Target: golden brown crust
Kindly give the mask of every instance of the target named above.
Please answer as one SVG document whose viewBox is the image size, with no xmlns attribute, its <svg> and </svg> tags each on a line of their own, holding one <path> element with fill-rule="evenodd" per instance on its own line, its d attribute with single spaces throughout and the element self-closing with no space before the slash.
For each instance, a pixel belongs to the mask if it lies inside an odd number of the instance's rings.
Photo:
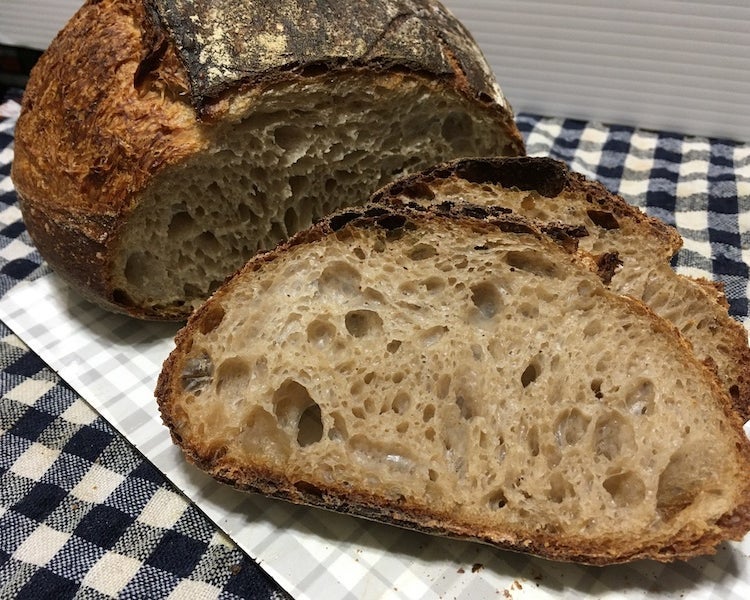
<svg viewBox="0 0 750 600">
<path fill-rule="evenodd" d="M 243 274 L 260 269 L 266 263 L 282 259 L 289 250 L 299 245 L 314 244 L 329 235 L 339 235 L 348 227 L 400 228 L 413 219 L 423 226 L 427 223 L 440 223 L 448 227 L 451 220 L 479 230 L 498 227 L 504 231 L 544 237 L 540 225 L 516 216 L 492 212 L 480 207 L 462 206 L 441 207 L 436 210 L 402 206 L 387 206 L 374 203 L 361 209 L 340 211 L 274 249 L 252 259 L 220 288 L 212 298 L 194 313 L 176 337 L 176 347 L 165 362 L 155 391 L 163 421 L 169 428 L 174 442 L 181 447 L 187 459 L 219 481 L 241 490 L 366 518 L 426 533 L 477 541 L 503 549 L 528 553 L 551 559 L 594 565 L 606 565 L 645 559 L 667 562 L 712 553 L 720 542 L 730 539 L 740 540 L 750 528 L 750 480 L 739 495 L 743 500 L 736 509 L 699 534 L 691 530 L 681 532 L 664 546 L 650 541 L 638 547 L 624 545 L 618 539 L 602 539 L 597 543 L 573 536 L 560 537 L 536 528 L 533 522 L 526 531 L 500 531 L 493 527 L 460 519 L 454 513 L 433 511 L 425 504 L 401 496 L 387 497 L 341 483 L 325 482 L 314 472 L 294 477 L 269 463 L 245 462 L 241 464 L 202 445 L 200 440 L 181 438 L 177 405 L 182 391 L 180 380 L 193 336 L 207 319 L 214 326 L 216 307 L 222 305 L 234 285 L 239 285 Z M 731 427 L 729 434 L 735 437 L 738 453 L 746 464 L 750 464 L 750 446 L 744 436 L 740 419 L 712 372 L 694 358 L 690 346 L 674 327 L 637 300 L 623 297 L 632 312 L 648 320 L 654 333 L 669 337 L 687 363 L 692 363 L 696 372 L 703 373 L 712 390 L 712 394 Z M 572 260 L 586 263 L 590 257 L 580 258 L 570 246 L 562 244 L 561 248 L 571 254 Z"/>
<path fill-rule="evenodd" d="M 114 287 L 111 272 L 119 237 L 142 192 L 157 174 L 207 148 L 212 124 L 200 121 L 190 101 L 191 82 L 183 65 L 183 58 L 164 30 L 158 28 L 153 7 L 147 11 L 142 0 L 103 0 L 85 4 L 54 40 L 33 71 L 26 91 L 15 135 L 15 154 L 12 173 L 29 233 L 52 268 L 86 296 L 112 310 L 146 318 L 182 319 L 186 311 L 134 305 Z M 212 105 L 217 119 L 233 109 L 236 98 L 242 96 L 245 109 L 261 91 L 261 83 L 249 86 L 238 80 Z M 507 105 L 480 100 L 476 102 L 507 126 L 510 144 L 516 152 L 523 153 L 523 142 L 512 121 L 512 113 Z M 469 94 L 477 90 L 460 88 L 467 80 L 462 72 L 439 77 L 447 87 Z M 308 76 L 283 70 L 274 77 L 291 79 Z M 404 67 L 394 64 L 393 76 Z M 324 71 L 310 76 L 325 77 Z M 356 69 L 369 69 L 364 63 Z"/>
<path fill-rule="evenodd" d="M 188 104 L 175 100 L 156 85 L 138 91 L 132 83 L 142 55 L 141 24 L 144 17 L 141 2 L 105 0 L 83 6 L 50 45 L 35 68 L 25 92 L 16 132 L 12 178 L 20 199 L 24 221 L 39 250 L 57 272 L 95 300 L 111 307 L 112 297 L 108 273 L 114 239 L 132 207 L 133 196 L 147 184 L 153 174 L 202 148 L 201 131 Z M 107 47 L 90 42 L 96 39 L 107 40 Z"/>
<path fill-rule="evenodd" d="M 373 194 L 373 201 L 383 201 L 390 197 L 429 194 L 430 183 L 456 176 L 468 182 L 478 184 L 487 183 L 527 191 L 534 191 L 543 196 L 551 198 L 567 193 L 579 195 L 592 205 L 592 211 L 601 208 L 616 216 L 624 216 L 650 229 L 652 234 L 661 239 L 667 260 L 682 247 L 682 240 L 676 230 L 659 220 L 646 215 L 607 190 L 603 185 L 568 169 L 564 164 L 551 158 L 535 157 L 490 157 L 453 160 L 413 175 L 404 177 Z"/>
</svg>

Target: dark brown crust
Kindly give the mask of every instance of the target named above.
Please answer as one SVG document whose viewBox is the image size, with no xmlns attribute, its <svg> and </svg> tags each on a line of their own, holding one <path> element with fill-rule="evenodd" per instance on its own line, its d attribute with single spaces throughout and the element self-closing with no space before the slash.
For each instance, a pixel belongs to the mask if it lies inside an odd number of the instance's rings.
<svg viewBox="0 0 750 600">
<path fill-rule="evenodd" d="M 484 183 L 500 185 L 507 188 L 516 188 L 523 191 L 533 190 L 545 197 L 555 197 L 564 190 L 570 179 L 570 172 L 563 163 L 549 158 L 539 157 L 524 157 L 508 160 L 498 157 L 461 159 L 438 165 L 411 176 L 403 177 L 375 193 L 372 198 L 374 202 L 385 201 L 388 197 L 431 195 L 430 185 L 437 180 L 458 177 L 472 183 L 480 184 Z"/>
<path fill-rule="evenodd" d="M 534 191 L 544 197 L 553 198 L 567 192 L 581 195 L 591 204 L 593 212 L 599 210 L 618 217 L 624 217 L 646 225 L 652 229 L 654 234 L 660 237 L 673 254 L 681 247 L 682 241 L 675 229 L 658 220 L 641 213 L 618 196 L 611 193 L 602 185 L 568 169 L 564 163 L 547 157 L 490 157 L 486 158 L 459 159 L 447 162 L 413 175 L 404 177 L 384 187 L 373 195 L 373 201 L 383 201 L 403 195 L 407 197 L 429 193 L 430 185 L 438 180 L 456 177 L 475 184 L 496 184 L 509 189 L 513 188 L 523 191 Z"/>
<path fill-rule="evenodd" d="M 34 68 L 24 95 L 22 110 L 15 132 L 15 154 L 11 174 L 20 199 L 23 216 L 32 239 L 55 271 L 85 296 L 109 309 L 141 318 L 183 320 L 190 308 L 133 305 L 112 281 L 113 264 L 121 232 L 142 193 L 157 173 L 179 164 L 207 147 L 212 124 L 224 114 L 234 93 L 252 95 L 273 80 L 295 81 L 337 75 L 399 77 L 411 65 L 399 63 L 399 54 L 386 61 L 385 52 L 407 34 L 406 24 L 413 21 L 426 27 L 433 22 L 422 15 L 433 7 L 432 2 L 408 2 L 421 16 L 382 23 L 383 42 L 373 45 L 378 66 L 371 66 L 364 60 L 330 64 L 330 70 L 275 68 L 231 84 L 223 78 L 217 88 L 210 88 L 222 98 L 209 97 L 202 91 L 191 97 L 202 111 L 210 105 L 212 123 L 201 122 L 190 99 L 192 81 L 181 64 L 182 56 L 160 24 L 161 14 L 179 3 L 149 2 L 146 10 L 143 0 L 104 0 L 86 2 L 55 39 Z M 434 22 L 448 26 L 441 48 L 444 55 L 461 58 L 450 63 L 452 71 L 435 75 L 423 65 L 415 76 L 478 99 L 476 105 L 497 119 L 499 130 L 505 129 L 509 140 L 509 152 L 523 153 L 523 142 L 508 104 L 492 101 L 487 90 L 493 79 L 484 80 L 473 71 L 489 70 L 480 55 L 468 58 L 473 41 L 460 38 L 461 27 L 440 10 Z M 233 40 L 262 32 L 263 26 L 237 28 Z M 373 7 L 382 6 L 386 0 L 377 0 Z M 340 26 L 337 39 L 346 34 Z M 276 8 L 264 8 L 275 15 Z"/>
<path fill-rule="evenodd" d="M 155 394 L 163 421 L 170 431 L 174 442 L 181 447 L 187 459 L 219 481 L 241 490 L 366 518 L 426 533 L 481 542 L 503 549 L 533 554 L 549 559 L 595 565 L 607 565 L 644 559 L 667 562 L 715 552 L 717 544 L 729 539 L 740 540 L 750 529 L 750 480 L 742 493 L 743 502 L 732 513 L 724 516 L 717 525 L 700 536 L 687 532 L 663 545 L 650 544 L 622 549 L 615 541 L 602 540 L 597 544 L 573 537 L 562 539 L 532 528 L 523 533 L 493 530 L 485 526 L 459 520 L 454 514 L 435 512 L 423 503 L 399 497 L 383 497 L 365 490 L 322 482 L 312 474 L 294 478 L 271 466 L 261 463 L 240 465 L 226 460 L 222 456 L 206 455 L 199 440 L 186 440 L 179 435 L 175 407 L 181 393 L 180 377 L 194 332 L 200 330 L 202 321 L 213 318 L 215 305 L 220 304 L 245 273 L 260 269 L 266 263 L 282 258 L 288 250 L 296 246 L 315 243 L 329 235 L 340 235 L 348 226 L 361 228 L 404 226 L 426 226 L 438 222 L 444 227 L 450 221 L 479 230 L 498 228 L 507 232 L 544 238 L 539 224 L 514 215 L 492 214 L 477 219 L 462 207 L 444 207 L 439 211 L 409 206 L 373 204 L 360 210 L 341 211 L 293 237 L 275 249 L 252 259 L 220 288 L 212 298 L 192 315 L 187 324 L 176 336 L 176 346 L 165 362 L 157 383 Z M 738 453 L 746 464 L 750 464 L 750 447 L 742 430 L 742 423 L 710 370 L 695 361 L 695 371 L 702 371 L 713 390 L 713 396 L 726 416 L 737 439 Z M 671 337 L 687 358 L 693 357 L 690 348 L 674 328 L 640 302 L 623 297 L 633 311 L 649 319 L 654 331 Z M 574 251 L 562 245 L 574 261 L 579 260 Z"/>
<path fill-rule="evenodd" d="M 440 3 L 430 0 L 350 0 L 334 2 L 319 0 L 303 2 L 298 0 L 256 1 L 221 0 L 210 2 L 187 2 L 183 0 L 146 0 L 149 16 L 159 20 L 155 28 L 166 32 L 188 74 L 193 105 L 198 113 L 205 114 L 207 106 L 238 86 L 287 77 L 290 71 L 303 73 L 307 70 L 332 70 L 365 66 L 372 69 L 403 68 L 439 77 L 454 77 L 460 72 L 463 91 L 473 97 L 490 103 L 498 100 L 493 77 L 471 35 Z"/>
</svg>

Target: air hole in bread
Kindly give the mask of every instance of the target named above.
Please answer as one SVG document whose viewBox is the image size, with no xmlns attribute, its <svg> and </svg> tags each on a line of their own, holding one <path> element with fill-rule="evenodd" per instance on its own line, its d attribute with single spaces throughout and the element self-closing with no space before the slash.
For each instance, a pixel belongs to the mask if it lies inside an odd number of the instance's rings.
<svg viewBox="0 0 750 600">
<path fill-rule="evenodd" d="M 221 245 L 213 232 L 209 231 L 204 231 L 199 234 L 194 243 L 197 246 L 196 251 L 202 253 L 208 257 L 217 257 L 221 255 L 223 249 Z"/>
<path fill-rule="evenodd" d="M 693 503 L 699 492 L 708 486 L 708 482 L 714 474 L 706 466 L 706 458 L 701 451 L 690 445 L 682 445 L 672 456 L 660 476 L 657 491 L 657 511 L 664 521 L 668 521 L 687 508 Z"/>
<path fill-rule="evenodd" d="M 305 409 L 302 413 L 299 420 L 297 438 L 297 442 L 300 447 L 305 447 L 318 442 L 323 438 L 323 425 L 320 407 L 316 404 L 312 404 Z"/>
<path fill-rule="evenodd" d="M 343 299 L 352 297 L 359 294 L 361 275 L 354 267 L 343 261 L 336 261 L 325 268 L 318 279 L 318 288 L 322 294 L 326 294 Z"/>
<path fill-rule="evenodd" d="M 603 399 L 603 393 L 601 389 L 603 382 L 601 378 L 596 378 L 591 380 L 590 387 L 594 395 L 598 399 Z"/>
<path fill-rule="evenodd" d="M 383 294 L 377 290 L 371 287 L 368 287 L 363 290 L 363 295 L 366 301 L 371 304 L 374 303 L 383 305 L 387 304 L 387 300 Z"/>
<path fill-rule="evenodd" d="M 436 407 L 432 404 L 427 404 L 423 410 L 422 417 L 424 422 L 426 423 L 430 421 L 434 418 L 436 411 Z"/>
<path fill-rule="evenodd" d="M 282 431 L 276 418 L 262 407 L 254 406 L 244 420 L 244 425 L 239 440 L 242 448 L 252 455 L 262 455 L 273 461 L 279 461 L 287 458 L 291 450 L 289 437 Z"/>
<path fill-rule="evenodd" d="M 360 338 L 376 332 L 382 329 L 383 323 L 382 319 L 377 312 L 370 310 L 357 310 L 348 312 L 345 316 L 345 326 L 347 330 L 353 337 Z"/>
<path fill-rule="evenodd" d="M 112 293 L 112 298 L 114 302 L 123 306 L 126 307 L 134 306 L 135 304 L 133 300 L 127 292 L 120 288 L 115 288 Z"/>
<path fill-rule="evenodd" d="M 469 420 L 475 416 L 474 402 L 470 395 L 463 393 L 456 394 L 455 402 L 458 407 L 461 418 L 465 420 Z"/>
<path fill-rule="evenodd" d="M 407 251 L 407 257 L 414 261 L 421 261 L 435 256 L 438 254 L 438 250 L 432 244 L 418 243 Z"/>
<path fill-rule="evenodd" d="M 286 232 L 287 237 L 299 229 L 299 218 L 297 212 L 294 207 L 289 207 L 284 214 L 284 225 Z M 301 179 L 304 181 L 307 181 L 306 177 Z"/>
<path fill-rule="evenodd" d="M 366 412 L 370 414 L 375 414 L 379 412 L 376 408 L 375 400 L 371 397 L 366 397 L 363 405 Z"/>
<path fill-rule="evenodd" d="M 301 480 L 294 483 L 294 487 L 298 490 L 303 494 L 307 496 L 312 496 L 319 499 L 323 498 L 323 493 L 321 489 L 317 486 L 309 482 Z"/>
<path fill-rule="evenodd" d="M 173 214 L 167 229 L 167 233 L 169 237 L 178 240 L 195 237 L 198 227 L 197 223 L 190 213 L 184 210 L 179 210 Z"/>
<path fill-rule="evenodd" d="M 564 278 L 564 273 L 551 260 L 535 250 L 508 251 L 505 256 L 505 262 L 512 268 L 527 272 L 537 276 L 551 278 Z"/>
<path fill-rule="evenodd" d="M 427 292 L 435 294 L 439 293 L 443 291 L 446 285 L 446 280 L 440 277 L 434 276 L 426 279 L 421 282 L 421 284 Z"/>
<path fill-rule="evenodd" d="M 420 339 L 423 345 L 427 347 L 431 346 L 439 342 L 444 335 L 448 332 L 448 327 L 440 325 L 441 326 L 435 326 L 428 329 L 420 334 Z"/>
<path fill-rule="evenodd" d="M 610 411 L 597 418 L 594 429 L 594 446 L 596 454 L 611 461 L 624 454 L 628 454 L 635 450 L 635 440 L 633 428 L 624 416 L 616 411 Z"/>
<path fill-rule="evenodd" d="M 585 435 L 591 419 L 583 413 L 577 407 L 562 410 L 555 420 L 554 429 L 555 439 L 560 447 L 573 446 L 577 444 Z"/>
<path fill-rule="evenodd" d="M 399 285 L 398 290 L 402 295 L 407 296 L 415 295 L 418 291 L 417 286 L 414 281 L 405 281 Z"/>
<path fill-rule="evenodd" d="M 148 256 L 146 252 L 137 251 L 130 254 L 127 260 L 124 273 L 127 281 L 130 285 L 137 286 L 143 285 L 146 280 L 157 275 L 153 270 L 154 264 L 153 258 Z"/>
<path fill-rule="evenodd" d="M 336 326 L 325 318 L 319 317 L 310 322 L 306 328 L 307 338 L 308 342 L 314 346 L 320 348 L 328 346 L 335 337 L 337 332 Z"/>
<path fill-rule="evenodd" d="M 531 319 L 538 317 L 539 313 L 539 308 L 538 304 L 527 302 L 522 302 L 518 307 L 518 314 L 523 317 Z"/>
<path fill-rule="evenodd" d="M 653 413 L 655 398 L 655 387 L 653 382 L 648 379 L 640 379 L 625 393 L 625 401 L 626 407 L 632 414 L 639 415 L 646 415 Z"/>
<path fill-rule="evenodd" d="M 237 205 L 237 217 L 240 222 L 246 222 L 255 217 L 253 210 L 245 203 Z"/>
<path fill-rule="evenodd" d="M 472 145 L 470 141 L 473 134 L 473 121 L 466 113 L 451 112 L 444 119 L 441 131 L 443 137 L 446 141 L 450 141 L 460 150 L 464 149 L 468 150 Z M 461 140 L 466 140 L 461 144 Z"/>
<path fill-rule="evenodd" d="M 471 286 L 471 300 L 481 316 L 487 319 L 493 318 L 496 314 L 502 310 L 503 306 L 503 300 L 497 288 L 491 282 L 484 282 Z"/>
<path fill-rule="evenodd" d="M 567 498 L 571 498 L 575 496 L 575 492 L 572 484 L 568 481 L 558 472 L 553 472 L 549 478 L 549 487 L 546 493 L 547 499 L 554 503 L 559 504 L 563 502 Z"/>
<path fill-rule="evenodd" d="M 526 441 L 527 447 L 531 456 L 535 457 L 539 455 L 540 451 L 539 428 L 535 425 L 531 426 L 526 434 Z"/>
<path fill-rule="evenodd" d="M 306 387 L 292 379 L 286 379 L 273 394 L 272 402 L 274 408 L 274 412 L 282 429 L 283 429 L 296 438 L 300 428 L 303 414 L 310 408 L 317 405 L 310 395 Z"/>
<path fill-rule="evenodd" d="M 537 358 L 531 360 L 521 375 L 521 385 L 525 388 L 535 382 L 541 373 L 541 365 Z"/>
<path fill-rule="evenodd" d="M 394 412 L 398 414 L 406 414 L 410 407 L 411 403 L 411 396 L 407 392 L 403 391 L 399 391 L 394 398 L 391 404 L 391 407 Z"/>
<path fill-rule="evenodd" d="M 349 438 L 346 424 L 346 420 L 338 411 L 334 411 L 330 415 L 333 421 L 333 425 L 328 432 L 328 438 L 333 441 L 344 441 Z"/>
<path fill-rule="evenodd" d="M 184 391 L 194 394 L 195 396 L 199 396 L 205 387 L 212 383 L 213 363 L 207 353 L 203 352 L 187 360 L 183 368 L 181 379 L 181 384 Z"/>
<path fill-rule="evenodd" d="M 386 350 L 390 353 L 392 354 L 398 351 L 402 343 L 400 340 L 394 340 L 396 339 L 389 341 L 386 346 Z"/>
<path fill-rule="evenodd" d="M 503 508 L 509 503 L 503 489 L 496 489 L 489 497 L 488 504 L 491 509 L 496 510 Z"/>
<path fill-rule="evenodd" d="M 231 357 L 221 361 L 216 370 L 215 381 L 217 395 L 228 401 L 236 401 L 244 397 L 250 377 L 251 369 L 249 364 L 244 358 L 238 357 Z"/>
<path fill-rule="evenodd" d="M 602 485 L 611 497 L 615 505 L 619 507 L 632 508 L 637 506 L 642 503 L 645 497 L 645 486 L 643 481 L 636 475 L 629 471 L 616 474 L 605 479 Z"/>
<path fill-rule="evenodd" d="M 275 128 L 273 135 L 276 145 L 285 150 L 293 150 L 298 149 L 301 144 L 307 137 L 306 132 L 302 130 L 298 127 L 293 125 L 283 125 Z"/>
</svg>

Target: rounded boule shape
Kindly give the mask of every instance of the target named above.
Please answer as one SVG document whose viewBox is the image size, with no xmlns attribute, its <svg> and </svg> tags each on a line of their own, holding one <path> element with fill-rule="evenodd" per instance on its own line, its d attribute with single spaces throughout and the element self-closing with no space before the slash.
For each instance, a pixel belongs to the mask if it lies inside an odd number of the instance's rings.
<svg viewBox="0 0 750 600">
<path fill-rule="evenodd" d="M 371 192 L 400 175 L 455 156 L 520 155 L 525 150 L 510 108 L 473 38 L 449 12 L 435 0 L 377 0 L 340 2 L 334 12 L 327 3 L 314 3 L 314 10 L 302 11 L 297 1 L 217 1 L 209 9 L 172 0 L 106 0 L 86 3 L 57 36 L 31 73 L 16 131 L 12 176 L 27 228 L 38 249 L 55 271 L 86 297 L 109 309 L 148 319 L 183 319 L 251 255 L 271 247 L 334 209 L 365 201 Z"/>
</svg>

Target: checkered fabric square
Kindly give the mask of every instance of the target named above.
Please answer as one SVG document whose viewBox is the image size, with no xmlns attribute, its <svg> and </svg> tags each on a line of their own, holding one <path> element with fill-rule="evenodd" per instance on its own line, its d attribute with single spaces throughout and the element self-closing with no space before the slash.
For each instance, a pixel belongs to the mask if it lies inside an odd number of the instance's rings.
<svg viewBox="0 0 750 600">
<path fill-rule="evenodd" d="M 279 599 L 289 597 L 255 562 L 240 550 L 139 453 L 0 322 L 0 598 L 35 599 L 92 598 Z M 9 175 L 12 158 L 12 119 L 0 120 L 0 297 L 20 281 L 34 279 L 49 272 L 25 230 Z"/>
<path fill-rule="evenodd" d="M 38 277 L 49 271 L 32 242 L 23 224 L 20 211 L 10 175 L 13 153 L 12 143 L 15 120 L 8 118 L 4 119 L 0 118 L 0 297 L 19 281 Z"/>
<path fill-rule="evenodd" d="M 0 324 L 0 393 L 0 598 L 195 598 L 283 598 L 287 595 L 177 491 L 138 453 L 36 357 L 4 325 Z"/>
</svg>

